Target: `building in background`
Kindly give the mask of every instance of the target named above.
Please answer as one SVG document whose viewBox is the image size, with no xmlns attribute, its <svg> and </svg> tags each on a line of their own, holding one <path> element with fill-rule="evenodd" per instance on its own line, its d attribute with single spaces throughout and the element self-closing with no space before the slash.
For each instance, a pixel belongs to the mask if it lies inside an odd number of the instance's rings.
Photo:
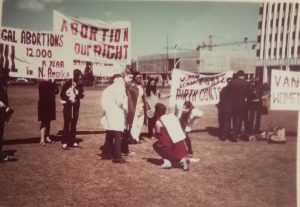
<svg viewBox="0 0 300 207">
<path fill-rule="evenodd" d="M 299 2 L 295 1 L 296 2 L 279 2 L 281 3 L 269 2 L 263 3 L 259 10 L 258 29 L 256 52 L 256 73 L 265 82 L 270 82 L 271 72 L 272 69 L 296 71 L 300 71 L 300 13 Z"/>
<path fill-rule="evenodd" d="M 170 74 L 173 68 L 178 68 L 187 71 L 196 73 L 207 74 L 214 74 L 232 70 L 232 71 L 236 72 L 239 70 L 244 70 L 247 75 L 248 73 L 248 78 L 253 78 L 255 71 L 255 53 L 251 51 L 223 51 L 200 49 L 202 50 L 197 50 L 185 52 L 166 54 L 157 54 L 146 56 L 138 57 L 136 65 L 136 69 L 143 74 L 145 79 L 149 76 L 160 77 L 161 82 L 166 78 L 170 79 Z"/>
</svg>

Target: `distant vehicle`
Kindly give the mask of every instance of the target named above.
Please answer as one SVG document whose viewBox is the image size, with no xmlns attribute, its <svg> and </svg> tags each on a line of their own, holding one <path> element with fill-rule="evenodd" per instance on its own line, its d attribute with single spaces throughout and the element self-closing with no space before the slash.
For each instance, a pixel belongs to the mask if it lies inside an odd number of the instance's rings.
<svg viewBox="0 0 300 207">
<path fill-rule="evenodd" d="M 35 83 L 32 81 L 27 80 L 29 79 L 23 78 L 17 78 L 16 80 L 12 80 L 8 81 L 8 85 L 32 85 Z"/>
</svg>

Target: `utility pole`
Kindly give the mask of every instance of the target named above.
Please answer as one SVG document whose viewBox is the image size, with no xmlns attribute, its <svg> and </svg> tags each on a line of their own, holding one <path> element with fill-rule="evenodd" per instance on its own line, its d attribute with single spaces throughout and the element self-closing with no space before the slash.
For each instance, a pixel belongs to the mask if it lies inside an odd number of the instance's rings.
<svg viewBox="0 0 300 207">
<path fill-rule="evenodd" d="M 213 50 L 212 49 L 213 43 L 212 37 L 214 36 L 210 35 L 209 36 L 209 51 Z"/>
</svg>

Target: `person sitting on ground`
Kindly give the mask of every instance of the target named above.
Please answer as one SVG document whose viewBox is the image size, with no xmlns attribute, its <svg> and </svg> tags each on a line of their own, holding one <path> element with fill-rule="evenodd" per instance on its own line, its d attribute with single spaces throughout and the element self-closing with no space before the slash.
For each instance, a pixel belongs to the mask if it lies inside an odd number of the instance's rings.
<svg viewBox="0 0 300 207">
<path fill-rule="evenodd" d="M 158 140 L 153 145 L 154 150 L 164 159 L 164 163 L 159 167 L 163 169 L 167 169 L 171 168 L 174 164 L 178 164 L 183 167 L 183 170 L 189 170 L 190 160 L 189 161 L 185 140 L 185 135 L 180 126 L 180 124 L 177 118 L 173 113 L 169 114 L 165 114 L 166 112 L 166 106 L 158 102 L 155 106 L 155 116 L 157 119 L 155 127 L 155 136 Z"/>
</svg>

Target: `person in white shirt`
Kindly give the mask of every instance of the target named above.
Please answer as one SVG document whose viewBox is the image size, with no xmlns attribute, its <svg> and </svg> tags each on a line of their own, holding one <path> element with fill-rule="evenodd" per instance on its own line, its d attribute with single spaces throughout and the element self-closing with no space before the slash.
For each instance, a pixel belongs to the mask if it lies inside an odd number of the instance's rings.
<svg viewBox="0 0 300 207">
<path fill-rule="evenodd" d="M 125 88 L 125 83 L 122 76 L 120 74 L 116 74 L 111 78 L 112 84 L 107 87 L 103 92 L 101 101 L 101 105 L 105 115 L 101 118 L 101 122 L 103 126 L 106 130 L 106 139 L 105 143 L 103 147 L 102 155 L 102 159 L 111 159 L 115 163 L 127 163 L 127 161 L 121 158 L 121 143 L 123 135 L 124 130 L 126 126 L 126 115 L 128 108 L 128 102 L 126 93 Z"/>
</svg>

